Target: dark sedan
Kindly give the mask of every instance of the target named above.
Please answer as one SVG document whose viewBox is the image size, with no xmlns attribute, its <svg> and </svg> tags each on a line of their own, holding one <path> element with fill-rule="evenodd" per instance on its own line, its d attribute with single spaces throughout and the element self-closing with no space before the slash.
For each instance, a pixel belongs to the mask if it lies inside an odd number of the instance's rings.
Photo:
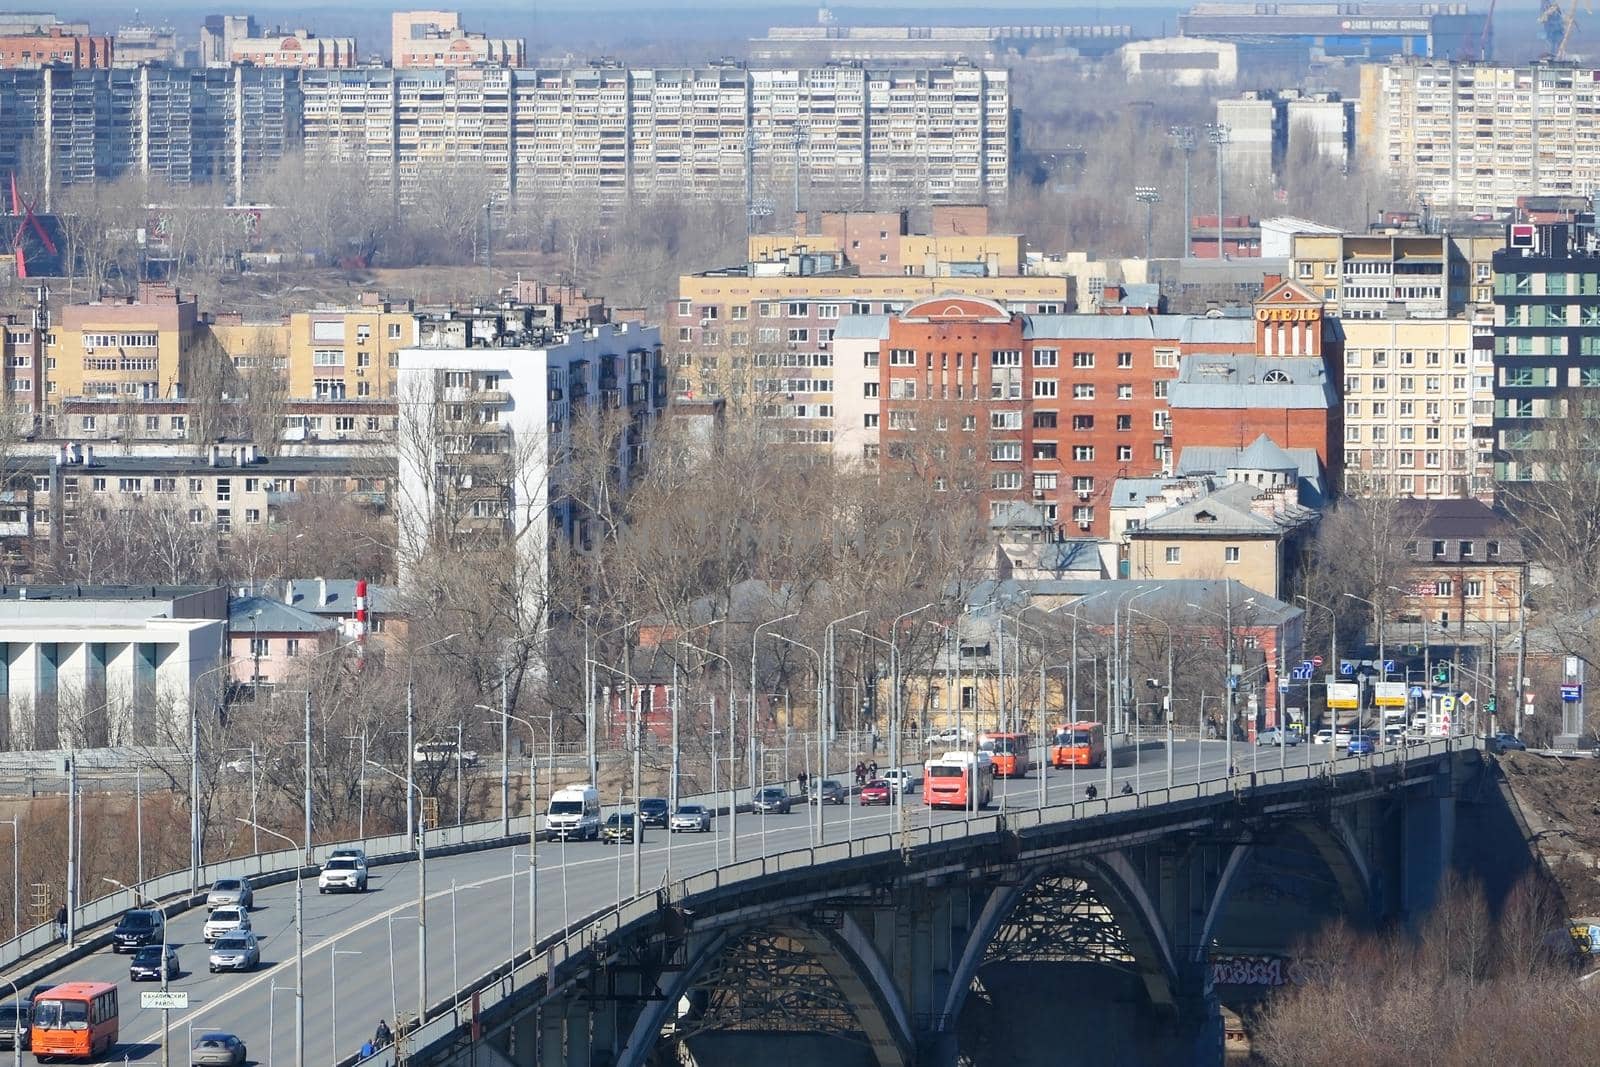
<svg viewBox="0 0 1600 1067">
<path fill-rule="evenodd" d="M 163 945 L 142 946 L 136 950 L 130 963 L 130 981 L 151 980 L 161 980 L 164 969 L 166 978 L 170 980 L 179 977 L 180 971 L 178 951 L 176 946 L 167 944 L 163 953 Z"/>
<path fill-rule="evenodd" d="M 827 779 L 817 783 L 812 783 L 807 798 L 809 803 L 814 804 L 821 802 L 825 804 L 842 805 L 847 802 L 848 795 L 839 781 Z"/>
<path fill-rule="evenodd" d="M 782 787 L 766 787 L 757 791 L 752 801 L 752 810 L 759 814 L 787 814 L 791 811 L 793 800 Z"/>
<path fill-rule="evenodd" d="M 669 819 L 669 807 L 668 802 L 665 798 L 653 797 L 646 797 L 641 800 L 639 807 L 640 823 L 645 827 L 656 827 L 667 828 Z"/>
</svg>

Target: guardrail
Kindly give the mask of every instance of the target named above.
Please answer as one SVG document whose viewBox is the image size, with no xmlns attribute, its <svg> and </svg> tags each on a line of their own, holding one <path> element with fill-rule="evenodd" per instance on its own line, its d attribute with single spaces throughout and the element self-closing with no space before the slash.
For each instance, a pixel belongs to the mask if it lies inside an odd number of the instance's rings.
<svg viewBox="0 0 1600 1067">
<path fill-rule="evenodd" d="M 536 954 L 520 953 L 428 1009 L 428 1020 L 399 1039 L 411 1044 L 410 1060 L 426 1062 L 429 1056 L 447 1049 L 456 1034 L 483 1014 L 552 976 L 561 966 L 634 925 L 652 920 L 665 902 L 687 902 L 695 897 L 786 872 L 901 851 L 903 832 L 895 831 L 752 858 L 687 877 L 666 888 L 657 889 L 592 913 L 541 940 Z M 1180 786 L 1152 788 L 1134 794 L 1026 808 L 904 829 L 904 845 L 912 849 L 957 841 L 1006 829 L 1016 831 L 1232 793 L 1245 778 L 1244 788 L 1283 785 L 1327 776 L 1328 763 L 1321 762 L 1235 774 Z M 1339 767 L 1334 778 L 1361 775 L 1376 767 L 1396 766 L 1483 745 L 1473 737 L 1452 737 L 1358 757 L 1358 765 Z M 347 1055 L 335 1067 L 353 1067 L 360 1058 Z"/>
</svg>

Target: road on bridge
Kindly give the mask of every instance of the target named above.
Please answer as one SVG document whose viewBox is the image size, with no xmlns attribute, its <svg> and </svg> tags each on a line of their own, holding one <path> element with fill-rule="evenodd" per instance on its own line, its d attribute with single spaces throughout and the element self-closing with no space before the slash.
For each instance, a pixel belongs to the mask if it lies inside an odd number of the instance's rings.
<svg viewBox="0 0 1600 1067">
<path fill-rule="evenodd" d="M 373 867 L 368 894 L 318 896 L 313 879 L 305 884 L 305 1039 L 307 1064 L 326 1064 L 358 1050 L 380 1021 L 414 1013 L 417 997 L 416 869 L 414 862 Z M 187 1033 L 204 1029 L 232 1030 L 248 1045 L 251 1059 L 259 1064 L 294 1063 L 294 886 L 288 883 L 258 889 L 251 923 L 262 944 L 262 966 L 254 973 L 210 975 L 201 931 L 205 909 L 192 909 L 168 923 L 168 939 L 177 946 L 184 973 L 170 987 L 189 992 L 189 1009 L 170 1013 L 174 1063 L 187 1063 Z M 435 1004 L 528 946 L 526 845 L 430 859 L 428 874 L 428 997 Z M 632 892 L 632 849 L 626 845 L 539 843 L 539 934 L 548 935 Z M 161 1011 L 141 1009 L 135 988 L 159 988 L 155 983 L 129 984 L 128 957 L 106 949 L 62 969 L 51 981 L 92 980 L 121 983 L 121 1045 L 108 1059 L 133 1063 L 160 1063 Z M 738 821 L 740 859 L 806 846 L 810 838 L 809 808 L 797 804 L 790 815 L 741 815 Z M 725 817 L 712 834 L 674 834 L 669 843 L 673 881 L 729 861 Z M 1176 744 L 1172 777 L 1180 785 L 1224 776 L 1230 747 L 1220 740 Z M 896 809 L 850 805 L 825 808 L 827 840 L 884 833 L 896 828 Z M 1237 773 L 1327 760 L 1327 746 L 1303 745 L 1283 750 L 1236 743 L 1230 748 Z M 1166 785 L 1167 753 L 1158 750 L 1117 753 L 1113 791 L 1136 781 L 1142 792 Z M 1105 770 L 1072 769 L 1048 772 L 1049 803 L 1081 799 L 1090 784 L 1106 796 Z M 646 833 L 641 849 L 642 883 L 648 890 L 667 876 L 669 834 L 657 828 Z M 995 806 L 1034 807 L 1040 798 L 1037 777 L 1000 783 Z M 931 811 L 911 796 L 906 818 L 911 826 L 963 819 L 963 811 Z"/>
</svg>

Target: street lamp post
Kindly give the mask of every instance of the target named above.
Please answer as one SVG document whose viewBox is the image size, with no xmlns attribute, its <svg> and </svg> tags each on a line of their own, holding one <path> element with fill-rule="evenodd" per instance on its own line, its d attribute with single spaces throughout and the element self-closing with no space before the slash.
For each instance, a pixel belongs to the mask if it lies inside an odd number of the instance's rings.
<svg viewBox="0 0 1600 1067">
<path fill-rule="evenodd" d="M 330 1003 L 330 1035 L 333 1047 L 335 1061 L 341 1058 L 337 1036 L 337 958 L 342 955 L 359 956 L 363 954 L 360 950 L 352 950 L 338 949 L 336 943 L 331 950 L 330 973 L 331 998 Z"/>
<path fill-rule="evenodd" d="M 730 848 L 729 853 L 729 863 L 737 863 L 737 789 L 735 771 L 735 695 L 734 668 L 730 659 L 724 655 L 687 641 L 681 641 L 685 646 L 707 657 L 722 661 L 727 674 L 728 754 L 729 763 L 728 774 L 728 803 Z M 712 764 L 714 773 L 718 757 L 713 736 L 712 751 Z M 714 734 L 715 710 L 713 702 L 712 717 Z"/>
<path fill-rule="evenodd" d="M 537 828 L 537 787 L 537 749 L 535 728 L 530 720 L 511 714 L 501 706 L 502 723 L 513 721 L 525 726 L 529 732 L 529 824 L 528 843 L 529 865 L 529 918 L 530 934 L 529 939 L 530 961 L 537 950 Z M 494 709 L 478 703 L 474 708 L 492 713 Z"/>
<path fill-rule="evenodd" d="M 1173 633 L 1170 623 L 1147 612 L 1133 608 L 1130 601 L 1129 609 L 1130 615 L 1136 613 L 1161 626 L 1166 630 L 1167 640 L 1167 677 L 1163 703 L 1164 718 L 1166 719 L 1167 747 L 1167 788 L 1171 789 L 1174 784 L 1174 759 L 1173 748 L 1174 742 L 1172 709 L 1171 705 L 1174 681 L 1174 658 Z"/>
<path fill-rule="evenodd" d="M 1330 620 L 1330 655 L 1328 664 L 1329 672 L 1338 673 L 1337 638 L 1337 616 L 1331 607 L 1304 595 L 1297 595 L 1296 599 L 1303 601 L 1309 607 L 1316 607 L 1327 612 Z M 1337 755 L 1337 735 L 1338 731 L 1337 716 L 1331 706 L 1331 694 L 1325 681 L 1325 709 L 1329 722 L 1330 733 L 1329 742 L 1329 765 L 1331 770 Z M 1306 712 L 1309 720 L 1309 706 Z"/>
<path fill-rule="evenodd" d="M 170 1023 L 169 1019 L 170 1009 L 162 1007 L 163 1022 L 162 1029 L 162 1067 L 170 1067 Z M 163 921 L 160 962 L 161 988 L 164 993 L 169 990 L 169 971 L 167 963 L 167 942 L 166 925 Z M 103 876 L 102 880 L 132 893 L 136 901 L 142 900 L 158 910 L 161 906 L 153 899 L 144 894 L 139 887 L 129 885 L 119 880 Z M 13 1046 L 15 1050 L 20 1049 L 21 1043 L 19 1034 L 14 1036 Z"/>
<path fill-rule="evenodd" d="M 303 878 L 296 871 L 295 884 L 296 971 L 295 1002 L 295 1029 L 296 1067 L 306 1067 L 304 1013 L 304 984 L 305 980 L 304 961 Z M 260 831 L 285 841 L 293 849 L 299 844 L 288 836 L 264 826 L 253 824 L 250 820 L 238 819 L 242 823 L 250 824 Z M 310 852 L 309 839 L 306 843 L 306 854 Z"/>
<path fill-rule="evenodd" d="M 415 761 L 414 667 L 415 660 L 429 649 L 446 643 L 460 636 L 460 632 L 454 632 L 421 646 L 410 654 L 408 662 L 408 677 L 406 687 L 406 773 L 403 780 L 406 786 L 406 835 L 409 840 L 415 832 L 412 798 L 414 793 L 420 794 L 413 782 L 413 765 Z M 420 802 L 417 811 L 420 816 Z"/>
<path fill-rule="evenodd" d="M 809 652 L 816 659 L 817 675 L 817 686 L 816 690 L 818 725 L 817 736 L 819 761 L 815 778 L 816 789 L 820 791 L 823 735 L 820 725 L 824 695 L 823 674 L 823 659 L 820 652 L 806 644 L 778 633 L 768 633 L 768 637 Z M 815 847 L 822 843 L 823 799 L 819 792 L 816 801 L 816 816 L 813 822 L 812 842 Z"/>
<path fill-rule="evenodd" d="M 624 711 L 633 711 L 632 738 L 632 786 L 635 805 L 634 818 L 634 828 L 630 842 L 632 861 L 632 872 L 633 894 L 636 898 L 642 891 L 641 846 L 643 833 L 642 810 L 640 804 L 641 772 L 642 724 L 641 715 L 643 707 L 635 708 L 634 697 L 640 688 L 635 678 L 629 673 L 596 660 L 589 660 L 590 666 L 605 670 L 625 680 L 629 686 L 622 705 Z M 639 699 L 641 706 L 645 695 L 639 692 Z"/>
<path fill-rule="evenodd" d="M 418 1005 L 416 1026 L 420 1027 L 426 1020 L 427 1000 L 426 878 L 426 830 L 425 819 L 419 802 L 416 835 L 418 862 L 417 918 L 418 926 Z M 407 777 L 403 777 L 381 764 L 369 760 L 368 765 L 407 785 L 408 792 L 407 803 L 410 803 L 410 792 L 418 788 Z M 408 758 L 407 762 L 408 770 L 412 761 Z"/>
<path fill-rule="evenodd" d="M 901 756 L 901 741 L 903 710 L 901 705 L 902 693 L 898 653 L 898 633 L 903 621 L 934 606 L 932 601 L 894 617 L 889 640 L 892 680 L 894 688 L 891 703 L 894 716 L 890 737 L 890 763 L 902 772 L 895 784 L 896 790 L 903 789 L 904 777 Z M 908 825 L 907 804 L 901 792 L 897 823 L 900 833 L 900 845 L 902 852 L 906 847 Z M 972 794 L 976 805 L 976 772 L 974 771 Z M 1003 695 L 1004 681 L 1002 676 L 1000 689 Z M 977 736 L 976 730 L 974 734 L 975 744 Z"/>
</svg>

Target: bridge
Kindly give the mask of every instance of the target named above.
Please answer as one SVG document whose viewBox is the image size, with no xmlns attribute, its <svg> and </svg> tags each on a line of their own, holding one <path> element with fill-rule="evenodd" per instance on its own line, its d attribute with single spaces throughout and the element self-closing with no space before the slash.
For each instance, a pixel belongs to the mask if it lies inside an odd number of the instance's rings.
<svg viewBox="0 0 1600 1067">
<path fill-rule="evenodd" d="M 1329 763 L 1326 748 L 1234 751 L 1232 776 L 1223 742 L 1192 742 L 1168 752 L 1141 752 L 1106 775 L 1077 771 L 1006 783 L 991 811 L 933 813 L 914 802 L 901 809 L 828 808 L 820 845 L 803 814 L 739 818 L 740 862 L 729 863 L 726 818 L 711 836 L 651 834 L 641 852 L 643 893 L 633 896 L 630 849 L 600 844 L 539 845 L 537 950 L 528 951 L 526 820 L 477 844 L 436 830 L 429 845 L 463 850 L 428 862 L 428 1018 L 402 1041 L 408 1063 L 518 1065 L 793 1062 L 852 1064 L 955 1064 L 999 1040 L 1019 1062 L 1058 1062 L 1063 1039 L 1087 1062 L 1221 1062 L 1220 1003 L 1231 991 L 1212 980 L 1216 957 L 1288 957 L 1299 938 L 1333 915 L 1363 924 L 1424 912 L 1449 861 L 1457 801 L 1479 762 L 1471 739 L 1456 738 Z M 380 1017 L 392 1021 L 418 1002 L 415 865 L 401 861 L 374 868 L 371 894 L 306 901 L 306 1063 L 348 1061 Z M 264 939 L 264 967 L 256 975 L 206 975 L 198 910 L 178 915 L 168 927 L 187 972 L 172 988 L 190 991 L 190 1008 L 171 1017 L 174 1044 L 193 1026 L 235 1030 L 260 1064 L 293 1059 L 293 891 L 287 882 L 258 891 L 254 928 Z M 157 1061 L 162 1017 L 124 997 L 123 1049 L 130 1062 Z M 99 951 L 48 970 L 54 977 L 126 980 L 125 959 Z"/>
</svg>

